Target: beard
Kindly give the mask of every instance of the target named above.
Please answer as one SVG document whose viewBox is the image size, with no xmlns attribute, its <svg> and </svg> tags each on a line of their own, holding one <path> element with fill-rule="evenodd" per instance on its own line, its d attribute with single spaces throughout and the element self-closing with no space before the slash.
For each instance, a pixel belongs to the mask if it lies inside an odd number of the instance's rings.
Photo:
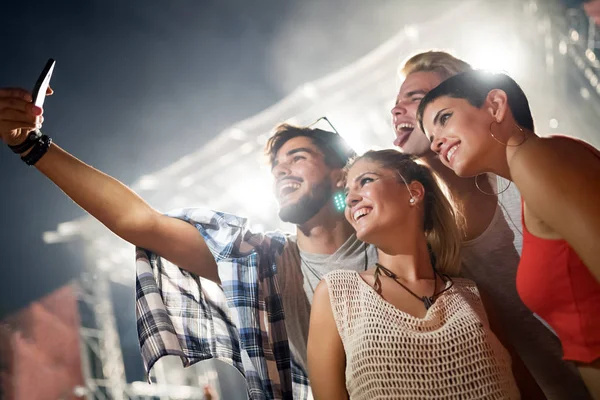
<svg viewBox="0 0 600 400">
<path fill-rule="evenodd" d="M 296 225 L 301 225 L 305 223 L 317 214 L 324 206 L 330 202 L 332 195 L 332 191 L 331 182 L 324 180 L 323 181 L 312 186 L 310 192 L 299 199 L 296 203 L 287 205 L 279 209 L 279 216 L 282 221 L 292 223 Z"/>
</svg>

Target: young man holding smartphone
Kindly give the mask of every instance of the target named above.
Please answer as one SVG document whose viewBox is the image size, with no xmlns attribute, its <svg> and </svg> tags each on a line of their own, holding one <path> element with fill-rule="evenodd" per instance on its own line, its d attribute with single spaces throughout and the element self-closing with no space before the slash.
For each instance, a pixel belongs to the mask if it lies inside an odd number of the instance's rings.
<svg viewBox="0 0 600 400">
<path fill-rule="evenodd" d="M 270 159 L 281 220 L 296 224 L 296 236 L 286 235 L 279 232 L 259 233 L 249 231 L 245 219 L 234 215 L 202 209 L 187 209 L 164 215 L 151 207 L 124 184 L 79 160 L 55 144 L 45 135 L 28 143 L 30 131 L 41 127 L 43 110 L 31 103 L 31 95 L 22 89 L 0 89 L 0 138 L 8 145 L 22 149 L 21 157 L 50 179 L 75 202 L 119 236 L 138 247 L 136 308 L 141 351 L 147 370 L 164 355 L 179 355 L 186 366 L 205 359 L 216 358 L 236 367 L 246 377 L 249 398 L 311 399 L 306 370 L 306 346 L 312 293 L 321 276 L 333 269 L 345 268 L 362 271 L 377 260 L 376 249 L 357 240 L 351 227 L 332 202 L 333 194 L 342 184 L 343 166 L 354 153 L 339 135 L 324 130 L 281 125 L 267 144 L 266 152 Z"/>
</svg>

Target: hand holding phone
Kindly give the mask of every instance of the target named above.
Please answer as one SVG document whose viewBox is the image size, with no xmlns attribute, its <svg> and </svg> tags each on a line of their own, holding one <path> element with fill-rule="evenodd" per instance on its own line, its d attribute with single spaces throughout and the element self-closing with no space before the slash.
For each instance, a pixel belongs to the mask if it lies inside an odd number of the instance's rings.
<svg viewBox="0 0 600 400">
<path fill-rule="evenodd" d="M 49 59 L 46 64 L 36 83 L 32 92 L 32 102 L 35 106 L 42 107 L 45 99 L 47 90 L 48 88 L 55 64 L 55 59 Z"/>
</svg>

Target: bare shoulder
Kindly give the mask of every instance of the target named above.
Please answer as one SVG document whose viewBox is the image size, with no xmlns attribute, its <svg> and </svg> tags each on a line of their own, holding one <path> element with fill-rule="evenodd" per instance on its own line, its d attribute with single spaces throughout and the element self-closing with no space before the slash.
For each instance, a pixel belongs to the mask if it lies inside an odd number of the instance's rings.
<svg viewBox="0 0 600 400">
<path fill-rule="evenodd" d="M 528 140 L 521 146 L 513 148 L 507 154 L 511 177 L 519 189 L 526 204 L 543 219 L 547 219 L 539 209 L 541 203 L 553 202 L 572 195 L 576 196 L 580 194 L 582 188 L 600 190 L 600 182 L 597 178 L 600 173 L 600 153 L 592 146 L 577 139 L 558 136 L 544 138 L 535 137 Z"/>
<path fill-rule="evenodd" d="M 561 135 L 554 135 L 552 136 L 535 138 L 534 140 L 528 140 L 523 147 L 524 153 L 538 157 L 532 158 L 527 158 L 531 161 L 540 162 L 547 158 L 554 160 L 557 156 L 566 161 L 586 162 L 595 161 L 600 167 L 600 152 L 592 145 L 578 138 Z M 520 150 L 517 148 L 515 153 L 516 154 Z"/>
</svg>

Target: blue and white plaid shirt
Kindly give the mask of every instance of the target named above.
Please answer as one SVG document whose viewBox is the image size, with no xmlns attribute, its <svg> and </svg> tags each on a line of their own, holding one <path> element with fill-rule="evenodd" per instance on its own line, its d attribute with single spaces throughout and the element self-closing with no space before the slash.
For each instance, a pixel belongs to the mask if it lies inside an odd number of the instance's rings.
<svg viewBox="0 0 600 400">
<path fill-rule="evenodd" d="M 175 211 L 167 215 L 189 222 L 197 228 L 215 257 L 223 290 L 215 283 L 198 277 L 143 249 L 137 249 L 136 306 L 137 326 L 142 356 L 146 371 L 150 371 L 155 362 L 165 355 L 178 355 L 185 367 L 209 358 L 219 359 L 237 368 L 246 377 L 249 399 L 307 399 L 312 397 L 306 371 L 292 358 L 284 320 L 281 284 L 278 279 L 276 262 L 287 247 L 297 245 L 281 232 L 253 233 L 247 229 L 246 219 L 220 212 L 194 208 Z"/>
</svg>

